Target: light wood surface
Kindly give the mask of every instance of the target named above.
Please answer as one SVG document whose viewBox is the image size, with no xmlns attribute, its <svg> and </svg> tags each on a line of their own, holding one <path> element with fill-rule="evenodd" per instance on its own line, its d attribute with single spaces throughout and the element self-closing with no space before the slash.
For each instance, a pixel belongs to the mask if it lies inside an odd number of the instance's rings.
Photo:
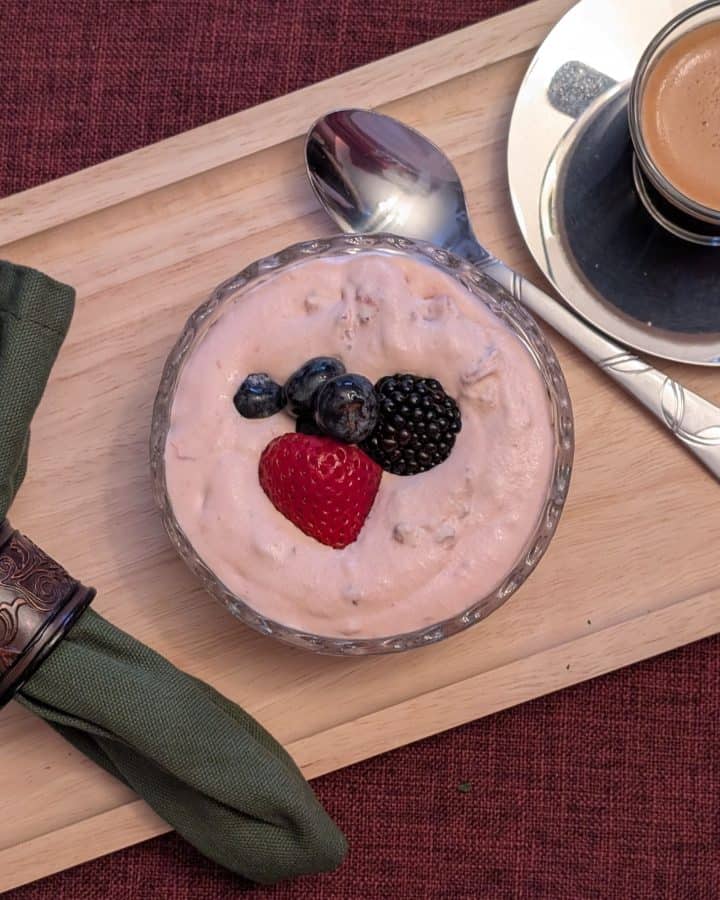
<svg viewBox="0 0 720 900">
<path fill-rule="evenodd" d="M 0 202 L 0 256 L 38 267 L 78 287 L 78 311 L 34 427 L 29 477 L 12 511 L 13 522 L 99 592 L 96 609 L 247 708 L 287 746 L 309 778 L 720 631 L 719 523 L 716 484 L 703 469 L 599 372 L 552 334 L 574 398 L 578 453 L 569 503 L 552 547 L 531 580 L 491 618 L 446 643 L 398 656 L 352 660 L 317 657 L 281 645 L 246 629 L 203 592 L 170 547 L 152 502 L 147 452 L 151 408 L 164 360 L 187 316 L 215 285 L 261 255 L 331 230 L 304 179 L 301 136 L 318 113 L 349 103 L 381 107 L 424 131 L 450 154 L 466 184 L 473 221 L 484 243 L 527 276 L 543 282 L 525 250 L 510 210 L 504 160 L 506 135 L 513 99 L 535 46 L 571 0 L 544 0 L 477 26 L 30 192 Z M 163 832 L 167 827 L 134 795 L 75 751 L 41 722 L 13 704 L 0 714 L 0 796 L 15 815 L 0 820 L 0 891 Z M 687 385 L 720 403 L 717 373 L 668 365 Z"/>
</svg>

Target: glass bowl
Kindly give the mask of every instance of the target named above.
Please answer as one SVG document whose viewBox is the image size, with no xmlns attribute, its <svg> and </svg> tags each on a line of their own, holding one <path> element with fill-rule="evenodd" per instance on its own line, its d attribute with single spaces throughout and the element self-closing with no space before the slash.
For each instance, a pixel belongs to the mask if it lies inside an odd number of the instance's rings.
<svg viewBox="0 0 720 900">
<path fill-rule="evenodd" d="M 568 492 L 574 449 L 573 415 L 568 390 L 555 353 L 528 312 L 493 280 L 468 262 L 430 244 L 390 235 L 342 235 L 295 245 L 257 261 L 215 289 L 208 300 L 192 314 L 166 362 L 155 403 L 151 430 L 150 453 L 154 495 L 161 511 L 163 523 L 175 548 L 209 593 L 222 602 L 230 612 L 252 628 L 297 647 L 332 655 L 359 655 L 398 652 L 431 644 L 471 627 L 506 602 L 534 570 L 554 535 Z M 309 260 L 357 254 L 368 252 L 409 256 L 434 267 L 455 279 L 508 326 L 528 350 L 546 385 L 555 436 L 554 468 L 543 508 L 530 537 L 514 565 L 491 594 L 480 598 L 462 613 L 419 630 L 376 638 L 339 638 L 303 632 L 263 616 L 253 608 L 248 600 L 231 592 L 197 554 L 176 519 L 168 493 L 165 472 L 165 449 L 175 392 L 184 363 L 225 309 L 250 289 L 290 267 Z"/>
</svg>

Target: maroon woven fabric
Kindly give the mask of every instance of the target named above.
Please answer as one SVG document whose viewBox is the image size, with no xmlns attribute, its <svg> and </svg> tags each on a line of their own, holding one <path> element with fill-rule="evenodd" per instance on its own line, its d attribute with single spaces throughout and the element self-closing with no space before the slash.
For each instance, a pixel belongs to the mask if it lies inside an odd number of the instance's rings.
<svg viewBox="0 0 720 900">
<path fill-rule="evenodd" d="M 351 839 L 351 857 L 338 873 L 268 889 L 248 888 L 202 858 L 175 836 L 163 837 L 4 895 L 12 900 L 205 900 L 234 897 L 321 900 L 490 900 L 534 898 L 553 900 L 716 900 L 720 895 L 720 638 L 716 638 L 319 779 L 316 790 Z M 76 170 L 521 4 L 521 0 L 296 0 L 64 0 L 1 0 L 0 11 L 0 95 L 4 121 L 0 134 L 0 193 L 7 194 Z"/>
</svg>

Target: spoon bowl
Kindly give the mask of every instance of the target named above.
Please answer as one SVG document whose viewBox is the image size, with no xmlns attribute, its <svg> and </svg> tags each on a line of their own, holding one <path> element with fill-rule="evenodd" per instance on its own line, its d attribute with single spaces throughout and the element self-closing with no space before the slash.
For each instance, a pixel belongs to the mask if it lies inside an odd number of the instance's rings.
<svg viewBox="0 0 720 900">
<path fill-rule="evenodd" d="M 476 263 L 490 257 L 478 244 L 472 232 L 461 181 L 452 163 L 439 148 L 418 132 L 391 117 L 361 109 L 333 111 L 318 120 L 308 133 L 306 141 L 306 161 L 309 180 L 323 207 L 344 232 L 367 233 L 388 232 L 426 241 L 451 250 Z"/>
</svg>

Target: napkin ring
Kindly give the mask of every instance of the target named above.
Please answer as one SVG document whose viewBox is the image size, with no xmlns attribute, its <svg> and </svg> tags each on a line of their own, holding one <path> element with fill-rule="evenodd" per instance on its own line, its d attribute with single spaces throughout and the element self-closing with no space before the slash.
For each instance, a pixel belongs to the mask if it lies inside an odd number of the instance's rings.
<svg viewBox="0 0 720 900">
<path fill-rule="evenodd" d="M 70 576 L 64 569 L 5 520 L 0 523 L 0 707 L 5 705 L 59 643 L 95 596 L 95 590 L 84 586 Z"/>
</svg>

